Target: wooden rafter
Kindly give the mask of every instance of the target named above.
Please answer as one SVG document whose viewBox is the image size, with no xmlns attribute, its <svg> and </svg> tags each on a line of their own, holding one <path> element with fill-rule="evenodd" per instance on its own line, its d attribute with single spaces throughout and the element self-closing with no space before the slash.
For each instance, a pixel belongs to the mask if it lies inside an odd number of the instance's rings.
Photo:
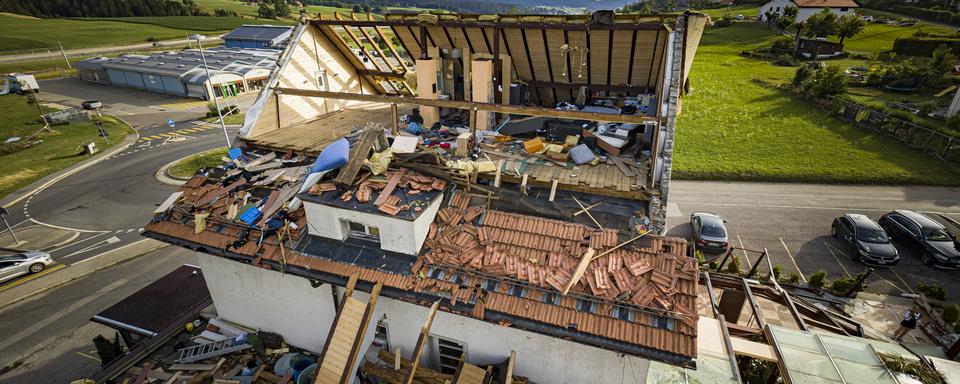
<svg viewBox="0 0 960 384">
<path fill-rule="evenodd" d="M 384 95 L 373 95 L 289 88 L 277 88 L 276 92 L 280 94 L 308 97 L 314 97 L 382 103 L 412 104 L 416 105 L 469 110 L 476 108 L 477 110 L 501 113 L 560 118 L 579 120 L 600 121 L 641 124 L 648 121 L 653 117 L 644 115 L 623 115 L 576 111 L 570 111 L 534 106 L 520 106 L 481 102 L 427 99 L 416 97 Z"/>
<path fill-rule="evenodd" d="M 388 49 L 395 58 L 397 59 L 404 71 L 404 73 L 410 72 L 410 69 L 407 65 L 405 60 L 401 56 L 393 45 L 391 41 L 387 39 L 380 26 L 374 26 L 373 28 L 382 41 L 383 40 Z M 368 13 L 368 19 L 373 22 L 373 15 Z M 406 52 L 409 54 L 409 51 Z"/>
<path fill-rule="evenodd" d="M 389 93 L 379 82 L 371 80 L 369 76 L 365 76 L 359 73 L 360 71 L 368 69 L 350 49 L 345 40 L 329 26 L 324 26 L 322 25 L 318 27 L 321 32 L 337 49 L 343 57 L 347 59 L 358 73 L 361 78 L 361 81 L 365 81 L 381 93 Z"/>
<path fill-rule="evenodd" d="M 599 30 L 664 30 L 668 27 L 663 23 L 618 23 L 611 25 L 592 25 L 584 23 L 539 23 L 535 22 L 513 23 L 487 22 L 452 20 L 441 20 L 431 26 L 447 28 L 493 28 L 516 29 L 554 29 L 576 31 Z M 314 19 L 309 22 L 320 25 L 339 25 L 361 27 L 383 26 L 396 27 L 416 27 L 422 25 L 416 20 L 380 20 L 370 21 L 359 20 L 355 21 Z"/>
<path fill-rule="evenodd" d="M 417 368 L 421 359 L 426 342 L 427 343 L 432 323 L 439 307 L 441 301 L 436 301 L 431 308 L 426 321 L 422 328 L 415 347 L 413 355 L 411 359 L 411 364 L 404 380 L 404 383 L 409 384 L 413 383 Z"/>
<path fill-rule="evenodd" d="M 388 71 L 392 72 L 393 68 L 387 60 L 387 56 L 383 52 L 368 33 L 361 27 L 357 27 L 363 37 L 372 45 L 374 49 L 378 54 L 380 58 L 382 58 L 388 67 Z M 357 20 L 355 13 L 351 13 L 351 20 Z"/>
<path fill-rule="evenodd" d="M 353 31 L 352 32 L 351 26 L 342 26 L 343 29 L 350 38 L 358 47 L 361 51 L 375 67 L 380 71 L 390 71 L 390 68 L 383 69 L 377 62 L 374 57 L 366 48 Z M 334 17 L 338 20 L 342 20 L 342 17 L 339 12 L 334 12 Z"/>
</svg>

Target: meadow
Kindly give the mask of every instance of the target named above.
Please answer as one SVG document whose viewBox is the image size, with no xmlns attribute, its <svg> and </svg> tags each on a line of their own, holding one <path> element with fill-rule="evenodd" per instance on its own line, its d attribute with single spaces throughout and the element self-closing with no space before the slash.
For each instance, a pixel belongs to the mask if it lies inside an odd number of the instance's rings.
<svg viewBox="0 0 960 384">
<path fill-rule="evenodd" d="M 674 174 L 677 178 L 801 182 L 960 185 L 960 172 L 955 165 L 941 162 L 863 129 L 839 120 L 815 106 L 794 98 L 790 91 L 780 89 L 776 86 L 790 81 L 796 68 L 775 66 L 768 62 L 740 56 L 742 50 L 768 46 L 777 35 L 762 25 L 754 23 L 738 23 L 726 28 L 708 28 L 700 44 L 690 75 L 692 92 L 684 98 L 683 111 L 677 123 Z"/>
</svg>

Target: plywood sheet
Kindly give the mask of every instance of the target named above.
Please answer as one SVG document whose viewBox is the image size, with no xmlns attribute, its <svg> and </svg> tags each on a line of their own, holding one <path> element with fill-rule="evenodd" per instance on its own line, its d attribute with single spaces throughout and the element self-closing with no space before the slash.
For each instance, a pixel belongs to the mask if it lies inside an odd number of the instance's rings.
<svg viewBox="0 0 960 384">
<path fill-rule="evenodd" d="M 477 366 L 470 364 L 464 363 L 461 369 L 460 374 L 456 382 L 458 384 L 482 384 L 486 374 L 485 370 Z"/>
<path fill-rule="evenodd" d="M 657 42 L 660 35 L 666 33 L 658 31 L 637 31 L 637 42 L 635 48 L 633 67 L 631 77 L 631 84 L 651 87 L 655 86 L 656 82 L 652 71 L 655 70 L 654 66 L 658 64 L 654 62 L 654 57 L 661 48 Z"/>
<path fill-rule="evenodd" d="M 421 53 L 419 44 L 417 39 L 413 34 L 411 27 L 392 27 L 393 32 L 402 43 L 401 45 L 404 46 L 413 59 L 419 58 Z"/>
<path fill-rule="evenodd" d="M 590 76 L 589 83 L 594 84 L 606 84 L 607 82 L 609 51 L 608 53 L 610 35 L 612 31 L 602 30 L 594 30 L 589 32 L 590 46 Z"/>
<path fill-rule="evenodd" d="M 481 53 L 485 53 L 492 54 L 492 48 L 488 39 L 486 39 L 484 34 L 481 28 L 465 28 L 466 36 L 470 39 L 474 49 L 474 52 Z"/>
<path fill-rule="evenodd" d="M 613 40 L 611 61 L 610 84 L 615 85 L 623 85 L 628 84 L 627 80 L 630 69 L 630 53 L 632 49 L 633 37 L 634 31 L 623 30 L 613 31 Z"/>
</svg>

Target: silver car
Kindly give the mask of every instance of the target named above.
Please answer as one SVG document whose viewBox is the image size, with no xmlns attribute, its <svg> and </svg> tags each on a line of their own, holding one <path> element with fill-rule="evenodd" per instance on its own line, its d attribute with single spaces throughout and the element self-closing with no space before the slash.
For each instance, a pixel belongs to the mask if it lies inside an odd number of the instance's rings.
<svg viewBox="0 0 960 384">
<path fill-rule="evenodd" d="M 49 265 L 54 263 L 49 253 L 38 251 L 28 251 L 22 253 L 10 255 L 4 255 L 0 256 L 0 283 L 22 275 L 42 272 Z"/>
<path fill-rule="evenodd" d="M 726 252 L 729 247 L 727 233 L 725 226 L 726 221 L 717 215 L 709 213 L 695 212 L 691 216 L 691 225 L 693 229 L 693 238 L 696 249 L 703 251 L 719 253 Z"/>
</svg>

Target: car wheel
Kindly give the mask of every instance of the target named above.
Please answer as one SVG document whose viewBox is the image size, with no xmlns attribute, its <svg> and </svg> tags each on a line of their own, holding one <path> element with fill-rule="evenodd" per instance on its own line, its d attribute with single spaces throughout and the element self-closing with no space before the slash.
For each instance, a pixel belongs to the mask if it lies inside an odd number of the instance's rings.
<svg viewBox="0 0 960 384">
<path fill-rule="evenodd" d="M 836 226 L 837 225 L 832 225 L 831 228 L 831 236 L 835 238 L 839 238 L 838 233 Z"/>
<path fill-rule="evenodd" d="M 853 261 L 857 262 L 861 262 L 862 261 L 862 257 L 859 252 L 855 250 L 852 257 Z"/>
<path fill-rule="evenodd" d="M 32 264 L 29 268 L 30 273 L 37 273 L 41 272 L 45 269 L 45 265 L 41 263 L 34 263 L 36 264 Z"/>
<path fill-rule="evenodd" d="M 926 251 L 925 250 L 921 256 L 921 259 L 922 263 L 926 265 L 931 266 L 934 264 L 934 259 L 932 255 L 928 252 Z"/>
</svg>

